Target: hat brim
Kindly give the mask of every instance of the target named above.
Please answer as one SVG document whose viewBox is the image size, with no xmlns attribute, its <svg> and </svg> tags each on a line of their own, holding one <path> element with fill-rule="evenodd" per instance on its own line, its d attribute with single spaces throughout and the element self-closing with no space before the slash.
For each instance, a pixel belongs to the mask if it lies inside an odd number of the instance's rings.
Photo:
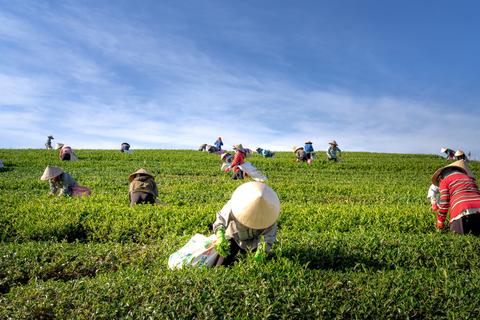
<svg viewBox="0 0 480 320">
<path fill-rule="evenodd" d="M 56 167 L 51 167 L 47 170 L 45 170 L 40 179 L 43 180 L 43 181 L 52 179 L 60 175 L 65 172 L 60 168 Z"/>
<path fill-rule="evenodd" d="M 280 209 L 280 202 L 278 196 L 271 188 L 260 182 L 248 182 L 238 187 L 232 195 L 230 202 L 233 216 L 242 225 L 252 229 L 265 229 L 273 225 L 278 220 Z"/>
<path fill-rule="evenodd" d="M 148 176 L 152 178 L 154 178 L 154 176 L 150 174 L 142 173 L 134 173 L 130 174 L 128 178 L 129 182 L 132 182 L 138 174 L 139 177 L 140 176 Z"/>
<path fill-rule="evenodd" d="M 468 167 L 464 161 L 465 160 L 459 160 L 441 168 L 437 169 L 432 176 L 432 184 L 438 186 L 439 182 L 439 177 L 444 170 L 448 168 L 456 168 L 460 170 L 464 173 L 473 178 L 475 178 L 474 174 L 473 173 Z"/>
</svg>

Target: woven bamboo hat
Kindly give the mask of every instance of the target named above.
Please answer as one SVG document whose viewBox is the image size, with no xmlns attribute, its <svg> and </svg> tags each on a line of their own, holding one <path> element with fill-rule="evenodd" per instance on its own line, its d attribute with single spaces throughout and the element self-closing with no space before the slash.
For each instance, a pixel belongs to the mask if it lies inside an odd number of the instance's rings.
<svg viewBox="0 0 480 320">
<path fill-rule="evenodd" d="M 447 150 L 447 148 L 446 147 L 442 147 L 440 151 L 441 153 L 445 153 Z"/>
<path fill-rule="evenodd" d="M 61 168 L 54 166 L 47 166 L 43 174 L 40 179 L 43 180 L 49 180 L 58 176 L 64 172 Z"/>
<path fill-rule="evenodd" d="M 469 167 L 465 160 L 459 160 L 454 162 L 435 171 L 435 172 L 432 177 L 432 183 L 437 186 L 438 186 L 439 181 L 439 177 L 443 170 L 447 168 L 453 167 L 459 169 L 469 176 L 473 178 L 475 178 L 475 176 Z"/>
<path fill-rule="evenodd" d="M 233 145 L 233 149 L 238 150 L 242 152 L 246 152 L 245 151 L 242 144 L 235 144 L 237 145 Z"/>
<path fill-rule="evenodd" d="M 131 183 L 132 182 L 134 178 L 138 175 L 144 175 L 149 176 L 153 178 L 155 177 L 144 169 L 142 168 L 129 175 L 128 179 Z"/>
<path fill-rule="evenodd" d="M 331 145 L 337 146 L 338 145 L 336 141 L 334 140 L 328 143 Z"/>
<path fill-rule="evenodd" d="M 265 229 L 273 225 L 278 220 L 280 209 L 280 202 L 278 196 L 270 187 L 265 184 L 260 182 L 252 181 L 241 185 L 233 192 L 231 199 L 232 213 L 236 220 L 241 224 L 252 229 Z"/>
<path fill-rule="evenodd" d="M 221 157 L 219 158 L 223 161 L 226 157 L 231 156 L 228 152 L 224 153 L 220 156 Z"/>
<path fill-rule="evenodd" d="M 454 155 L 456 157 L 463 156 L 465 155 L 463 151 L 461 150 L 457 150 Z"/>
<path fill-rule="evenodd" d="M 294 154 L 297 150 L 301 149 L 305 149 L 301 146 L 297 147 L 298 146 L 293 146 L 293 150 Z"/>
<path fill-rule="evenodd" d="M 57 143 L 56 145 L 56 149 L 60 149 L 65 145 L 62 143 Z"/>
</svg>

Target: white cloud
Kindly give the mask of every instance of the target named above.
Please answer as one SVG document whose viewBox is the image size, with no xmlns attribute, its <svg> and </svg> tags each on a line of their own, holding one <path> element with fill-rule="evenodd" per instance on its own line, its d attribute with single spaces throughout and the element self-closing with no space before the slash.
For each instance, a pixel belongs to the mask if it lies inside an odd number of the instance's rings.
<svg viewBox="0 0 480 320">
<path fill-rule="evenodd" d="M 447 106 L 434 105 L 412 101 L 406 98 L 360 96 L 345 90 L 310 89 L 297 84 L 293 81 L 275 77 L 269 70 L 259 70 L 253 74 L 221 64 L 213 56 L 202 50 L 190 39 L 166 32 L 153 33 L 144 26 L 121 21 L 101 11 L 86 12 L 83 8 L 68 7 L 60 14 L 40 12 L 37 16 L 44 17 L 44 28 L 38 29 L 28 19 L 13 15 L 0 14 L 0 47 L 6 50 L 0 68 L 0 124 L 4 147 L 26 147 L 29 143 L 41 146 L 46 135 L 54 134 L 58 141 L 68 143 L 75 148 L 115 148 L 126 139 L 135 148 L 195 148 L 202 143 L 212 143 L 218 135 L 223 136 L 228 147 L 236 142 L 252 148 L 259 146 L 276 150 L 290 150 L 292 145 L 302 144 L 306 140 L 312 140 L 318 150 L 326 149 L 329 140 L 336 139 L 344 150 L 437 153 L 441 145 L 480 151 L 480 146 L 470 131 L 477 126 L 473 113 L 458 113 Z"/>
</svg>

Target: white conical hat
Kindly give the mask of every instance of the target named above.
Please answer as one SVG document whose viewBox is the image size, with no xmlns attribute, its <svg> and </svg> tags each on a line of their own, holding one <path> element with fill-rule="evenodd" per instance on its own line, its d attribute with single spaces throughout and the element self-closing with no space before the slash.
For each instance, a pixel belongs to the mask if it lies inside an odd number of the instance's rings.
<svg viewBox="0 0 480 320">
<path fill-rule="evenodd" d="M 441 153 L 445 153 L 447 150 L 447 148 L 443 147 L 442 147 L 440 151 Z"/>
<path fill-rule="evenodd" d="M 461 150 L 457 150 L 454 155 L 456 157 L 462 156 L 465 155 L 463 151 Z"/>
<path fill-rule="evenodd" d="M 222 153 L 220 157 L 222 161 L 227 157 L 232 155 L 229 154 L 229 153 Z"/>
<path fill-rule="evenodd" d="M 304 147 L 300 146 L 299 147 L 295 146 L 293 146 L 293 150 L 294 154 L 297 150 L 302 149 L 304 149 Z"/>
<path fill-rule="evenodd" d="M 238 150 L 242 152 L 245 152 L 245 149 L 244 149 L 242 144 L 235 144 L 234 146 L 233 144 L 233 149 L 236 150 Z"/>
<path fill-rule="evenodd" d="M 459 169 L 463 171 L 464 173 L 473 178 L 475 178 L 475 176 L 469 167 L 466 161 L 464 160 L 459 160 L 454 162 L 435 171 L 435 172 L 432 177 L 432 183 L 437 186 L 438 186 L 439 181 L 439 177 L 443 170 L 450 167 L 454 167 Z"/>
<path fill-rule="evenodd" d="M 231 198 L 232 213 L 237 221 L 241 224 L 252 229 L 265 229 L 271 226 L 277 221 L 280 210 L 280 202 L 278 196 L 270 187 L 263 183 L 254 181 L 255 182 L 248 182 L 241 185 L 235 190 Z"/>
<path fill-rule="evenodd" d="M 60 149 L 65 145 L 62 143 L 57 143 L 56 145 L 56 149 Z"/>
<path fill-rule="evenodd" d="M 53 178 L 58 176 L 64 172 L 61 168 L 54 166 L 47 166 L 43 174 L 40 179 L 43 180 L 49 180 Z"/>
</svg>

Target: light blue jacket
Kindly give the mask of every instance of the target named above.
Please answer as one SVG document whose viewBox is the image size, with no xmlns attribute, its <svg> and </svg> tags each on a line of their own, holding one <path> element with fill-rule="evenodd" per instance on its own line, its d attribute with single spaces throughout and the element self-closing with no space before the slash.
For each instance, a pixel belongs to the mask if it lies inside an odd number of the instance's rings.
<svg viewBox="0 0 480 320">
<path fill-rule="evenodd" d="M 337 157 L 337 152 L 341 152 L 340 148 L 336 147 L 334 147 L 330 146 L 326 153 L 327 153 L 327 156 L 331 159 L 336 159 Z"/>
<path fill-rule="evenodd" d="M 223 141 L 218 139 L 217 139 L 214 144 L 217 150 L 220 150 L 223 145 Z"/>
</svg>

